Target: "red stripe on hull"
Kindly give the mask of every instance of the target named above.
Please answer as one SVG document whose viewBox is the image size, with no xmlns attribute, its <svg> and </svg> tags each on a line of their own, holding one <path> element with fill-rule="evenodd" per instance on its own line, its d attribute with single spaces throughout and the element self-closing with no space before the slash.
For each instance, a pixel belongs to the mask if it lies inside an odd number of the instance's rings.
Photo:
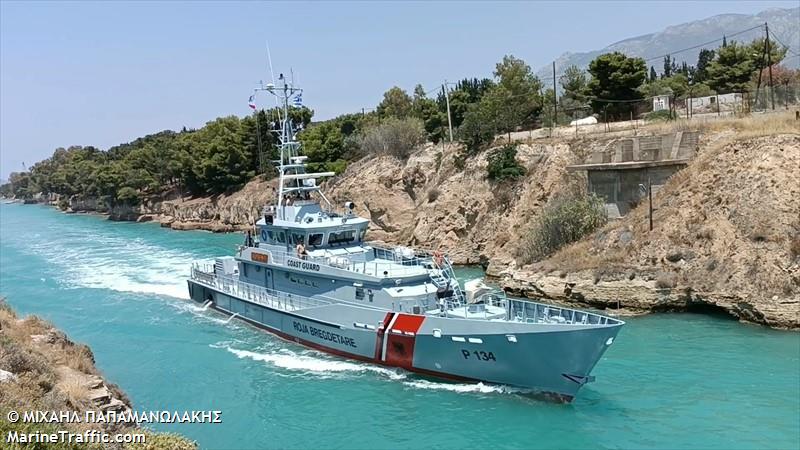
<svg viewBox="0 0 800 450">
<path fill-rule="evenodd" d="M 310 348 L 326 353 L 341 357 L 379 365 L 386 367 L 398 367 L 411 372 L 444 380 L 450 381 L 476 383 L 485 381 L 481 380 L 424 369 L 418 368 L 412 366 L 406 367 L 391 364 L 389 358 L 385 362 L 380 360 L 380 350 L 377 350 L 377 356 L 373 359 L 359 355 L 327 347 L 323 345 L 308 341 L 272 328 L 265 325 L 242 316 L 237 316 L 237 318 L 289 342 L 297 343 Z M 561 403 L 570 403 L 575 397 L 553 392 L 541 392 L 533 395 L 549 401 L 553 401 Z M 212 303 L 211 308 L 224 314 L 231 315 L 228 311 L 218 308 L 215 303 Z M 391 318 L 392 313 L 387 313 L 387 320 Z"/>
<path fill-rule="evenodd" d="M 421 326 L 425 318 L 424 316 L 414 315 L 410 315 L 399 313 L 399 315 L 395 321 L 394 326 L 393 324 L 392 329 L 401 331 L 406 332 L 417 333 Z"/>
<path fill-rule="evenodd" d="M 308 341 L 272 328 L 242 316 L 237 316 L 237 318 L 277 336 L 287 341 L 297 343 L 316 350 L 333 355 L 364 362 L 377 364 L 386 367 L 399 367 L 385 363 L 379 359 L 374 359 L 324 346 L 320 344 Z M 425 375 L 439 378 L 451 381 L 472 382 L 480 382 L 480 380 L 418 368 L 410 367 L 409 371 Z M 231 315 L 228 311 L 217 308 L 215 304 L 211 304 L 212 308 L 227 315 Z"/>
</svg>

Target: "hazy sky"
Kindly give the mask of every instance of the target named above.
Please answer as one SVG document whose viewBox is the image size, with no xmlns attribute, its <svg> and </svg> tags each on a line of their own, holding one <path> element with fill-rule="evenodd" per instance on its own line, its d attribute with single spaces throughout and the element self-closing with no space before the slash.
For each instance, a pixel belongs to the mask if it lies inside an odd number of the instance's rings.
<svg viewBox="0 0 800 450">
<path fill-rule="evenodd" d="M 445 79 L 456 80 L 466 76 L 490 76 L 495 62 L 510 53 L 527 61 L 535 70 L 567 51 L 591 51 L 623 39 L 660 30 L 667 26 L 723 13 L 755 13 L 771 7 L 796 8 L 798 1 L 551 2 L 326 2 L 292 3 L 266 2 L 221 3 L 203 2 L 15 2 L 0 0 L 0 178 L 48 156 L 59 146 L 94 145 L 103 149 L 159 130 L 198 127 L 220 115 L 248 115 L 247 99 L 257 80 L 267 80 L 266 43 L 269 39 L 275 72 L 294 70 L 295 78 L 305 88 L 304 101 L 321 119 L 376 106 L 385 90 L 395 84 L 410 91 L 417 82 L 430 89 Z"/>
</svg>

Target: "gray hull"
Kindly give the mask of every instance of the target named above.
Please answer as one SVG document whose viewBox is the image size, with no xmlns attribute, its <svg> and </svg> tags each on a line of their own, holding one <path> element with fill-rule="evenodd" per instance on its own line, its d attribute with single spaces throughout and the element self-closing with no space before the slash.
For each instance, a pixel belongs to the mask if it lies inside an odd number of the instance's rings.
<svg viewBox="0 0 800 450">
<path fill-rule="evenodd" d="M 623 322 L 613 321 L 604 326 L 573 324 L 536 324 L 501 321 L 479 321 L 390 311 L 346 303 L 334 303 L 314 305 L 298 305 L 284 301 L 265 303 L 215 285 L 192 279 L 188 281 L 191 298 L 226 314 L 235 316 L 285 339 L 332 354 L 452 380 L 479 381 L 522 387 L 548 396 L 556 400 L 569 402 L 585 383 L 592 380 L 590 372 L 619 332 Z"/>
</svg>

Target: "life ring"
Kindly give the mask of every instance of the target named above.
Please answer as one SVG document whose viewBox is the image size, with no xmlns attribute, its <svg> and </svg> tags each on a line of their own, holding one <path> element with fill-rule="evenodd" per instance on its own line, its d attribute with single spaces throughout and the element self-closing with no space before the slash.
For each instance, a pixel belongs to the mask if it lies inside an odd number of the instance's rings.
<svg viewBox="0 0 800 450">
<path fill-rule="evenodd" d="M 265 228 L 262 228 L 260 234 L 262 242 L 266 242 L 268 241 L 267 236 L 267 232 Z"/>
</svg>

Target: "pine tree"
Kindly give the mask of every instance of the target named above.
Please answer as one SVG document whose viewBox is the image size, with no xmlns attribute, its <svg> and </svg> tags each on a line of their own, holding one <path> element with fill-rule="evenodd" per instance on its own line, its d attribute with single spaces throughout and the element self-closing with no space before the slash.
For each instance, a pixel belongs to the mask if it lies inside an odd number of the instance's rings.
<svg viewBox="0 0 800 450">
<path fill-rule="evenodd" d="M 672 74 L 672 70 L 673 64 L 671 63 L 671 59 L 670 55 L 666 55 L 664 58 L 664 63 L 662 75 L 662 79 L 665 78 L 669 78 Z"/>
</svg>

